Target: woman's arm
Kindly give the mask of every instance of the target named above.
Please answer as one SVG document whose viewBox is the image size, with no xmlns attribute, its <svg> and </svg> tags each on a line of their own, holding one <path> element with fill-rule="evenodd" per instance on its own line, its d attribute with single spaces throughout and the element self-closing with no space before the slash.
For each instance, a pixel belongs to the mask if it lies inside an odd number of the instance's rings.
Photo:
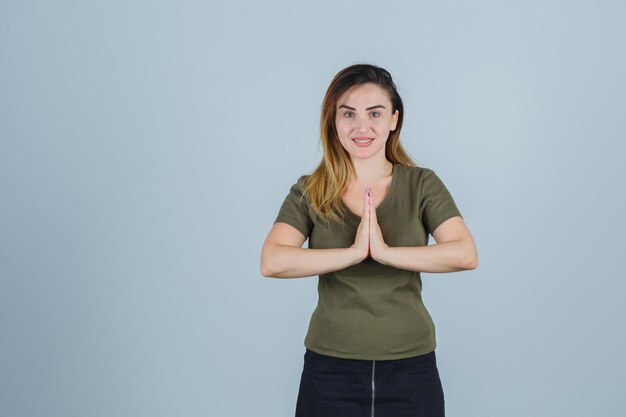
<svg viewBox="0 0 626 417">
<path fill-rule="evenodd" d="M 294 278 L 314 276 L 343 269 L 360 262 L 364 259 L 354 247 L 346 248 L 312 249 L 301 247 L 306 238 L 302 233 L 289 224 L 277 222 L 273 226 L 264 243 L 261 254 L 260 267 L 261 274 L 266 277 L 283 278 Z"/>
<path fill-rule="evenodd" d="M 376 260 L 380 263 L 402 269 L 420 272 L 434 273 L 449 272 L 476 269 L 478 265 L 478 257 L 473 238 L 463 220 L 459 215 L 442 222 L 432 234 L 438 244 L 415 247 L 385 247 Z"/>
<path fill-rule="evenodd" d="M 348 248 L 337 248 L 319 249 L 301 248 L 306 238 L 302 232 L 290 224 L 280 221 L 275 222 L 263 245 L 261 256 L 261 274 L 266 277 L 285 278 L 293 278 L 319 275 L 340 270 L 359 263 L 369 255 L 369 235 L 370 213 L 367 196 L 364 192 L 362 204 L 362 217 L 355 236 L 355 243 Z"/>
</svg>

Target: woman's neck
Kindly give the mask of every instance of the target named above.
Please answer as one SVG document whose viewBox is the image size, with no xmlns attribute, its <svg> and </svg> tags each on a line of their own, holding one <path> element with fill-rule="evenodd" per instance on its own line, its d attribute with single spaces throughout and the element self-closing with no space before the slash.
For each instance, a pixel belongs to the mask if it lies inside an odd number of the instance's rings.
<svg viewBox="0 0 626 417">
<path fill-rule="evenodd" d="M 363 160 L 353 161 L 353 164 L 356 176 L 356 182 L 365 185 L 378 183 L 393 174 L 393 163 L 385 159 L 383 161 Z"/>
</svg>

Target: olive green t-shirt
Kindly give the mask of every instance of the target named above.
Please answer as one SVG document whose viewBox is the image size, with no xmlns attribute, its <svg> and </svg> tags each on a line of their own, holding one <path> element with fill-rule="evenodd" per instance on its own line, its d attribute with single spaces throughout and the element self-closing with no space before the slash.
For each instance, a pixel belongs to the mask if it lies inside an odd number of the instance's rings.
<svg viewBox="0 0 626 417">
<path fill-rule="evenodd" d="M 420 273 L 381 264 L 368 257 L 364 261 L 341 270 L 319 275 L 317 308 L 313 311 L 304 343 L 305 347 L 318 353 L 343 358 L 371 360 L 388 360 L 405 358 L 429 353 L 436 348 L 435 325 L 422 300 L 421 292 L 422 286 Z M 387 194 L 376 210 L 379 224 L 386 244 L 391 247 L 423 246 L 428 244 L 428 235 L 447 219 L 461 215 L 451 195 L 439 177 L 431 169 L 394 164 L 391 184 Z M 303 194 L 303 181 L 308 175 L 304 175 L 292 186 L 281 207 L 275 221 L 290 224 L 308 238 L 308 249 L 347 248 L 353 244 L 360 218 L 344 206 L 345 214 L 344 222 L 327 222 L 316 215 Z"/>
</svg>

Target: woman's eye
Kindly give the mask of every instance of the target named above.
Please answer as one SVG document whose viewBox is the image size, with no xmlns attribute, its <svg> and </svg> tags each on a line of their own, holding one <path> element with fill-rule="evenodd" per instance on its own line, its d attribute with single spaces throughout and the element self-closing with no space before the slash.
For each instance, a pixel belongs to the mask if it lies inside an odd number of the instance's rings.
<svg viewBox="0 0 626 417">
<path fill-rule="evenodd" d="M 353 117 L 354 112 L 344 112 L 344 117 Z M 370 115 L 375 118 L 380 117 L 380 113 L 378 112 L 371 112 Z"/>
</svg>

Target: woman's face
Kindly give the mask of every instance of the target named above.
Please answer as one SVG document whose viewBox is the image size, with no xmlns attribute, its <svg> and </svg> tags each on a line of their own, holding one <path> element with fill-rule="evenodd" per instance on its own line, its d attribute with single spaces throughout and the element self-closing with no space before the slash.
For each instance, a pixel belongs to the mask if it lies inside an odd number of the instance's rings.
<svg viewBox="0 0 626 417">
<path fill-rule="evenodd" d="M 342 145 L 352 158 L 367 159 L 381 152 L 383 159 L 385 154 L 385 145 L 390 132 L 395 129 L 399 113 L 397 109 L 393 115 L 391 103 L 383 88 L 371 83 L 366 83 L 352 88 L 342 95 L 337 104 L 335 122 L 338 136 Z"/>
</svg>

